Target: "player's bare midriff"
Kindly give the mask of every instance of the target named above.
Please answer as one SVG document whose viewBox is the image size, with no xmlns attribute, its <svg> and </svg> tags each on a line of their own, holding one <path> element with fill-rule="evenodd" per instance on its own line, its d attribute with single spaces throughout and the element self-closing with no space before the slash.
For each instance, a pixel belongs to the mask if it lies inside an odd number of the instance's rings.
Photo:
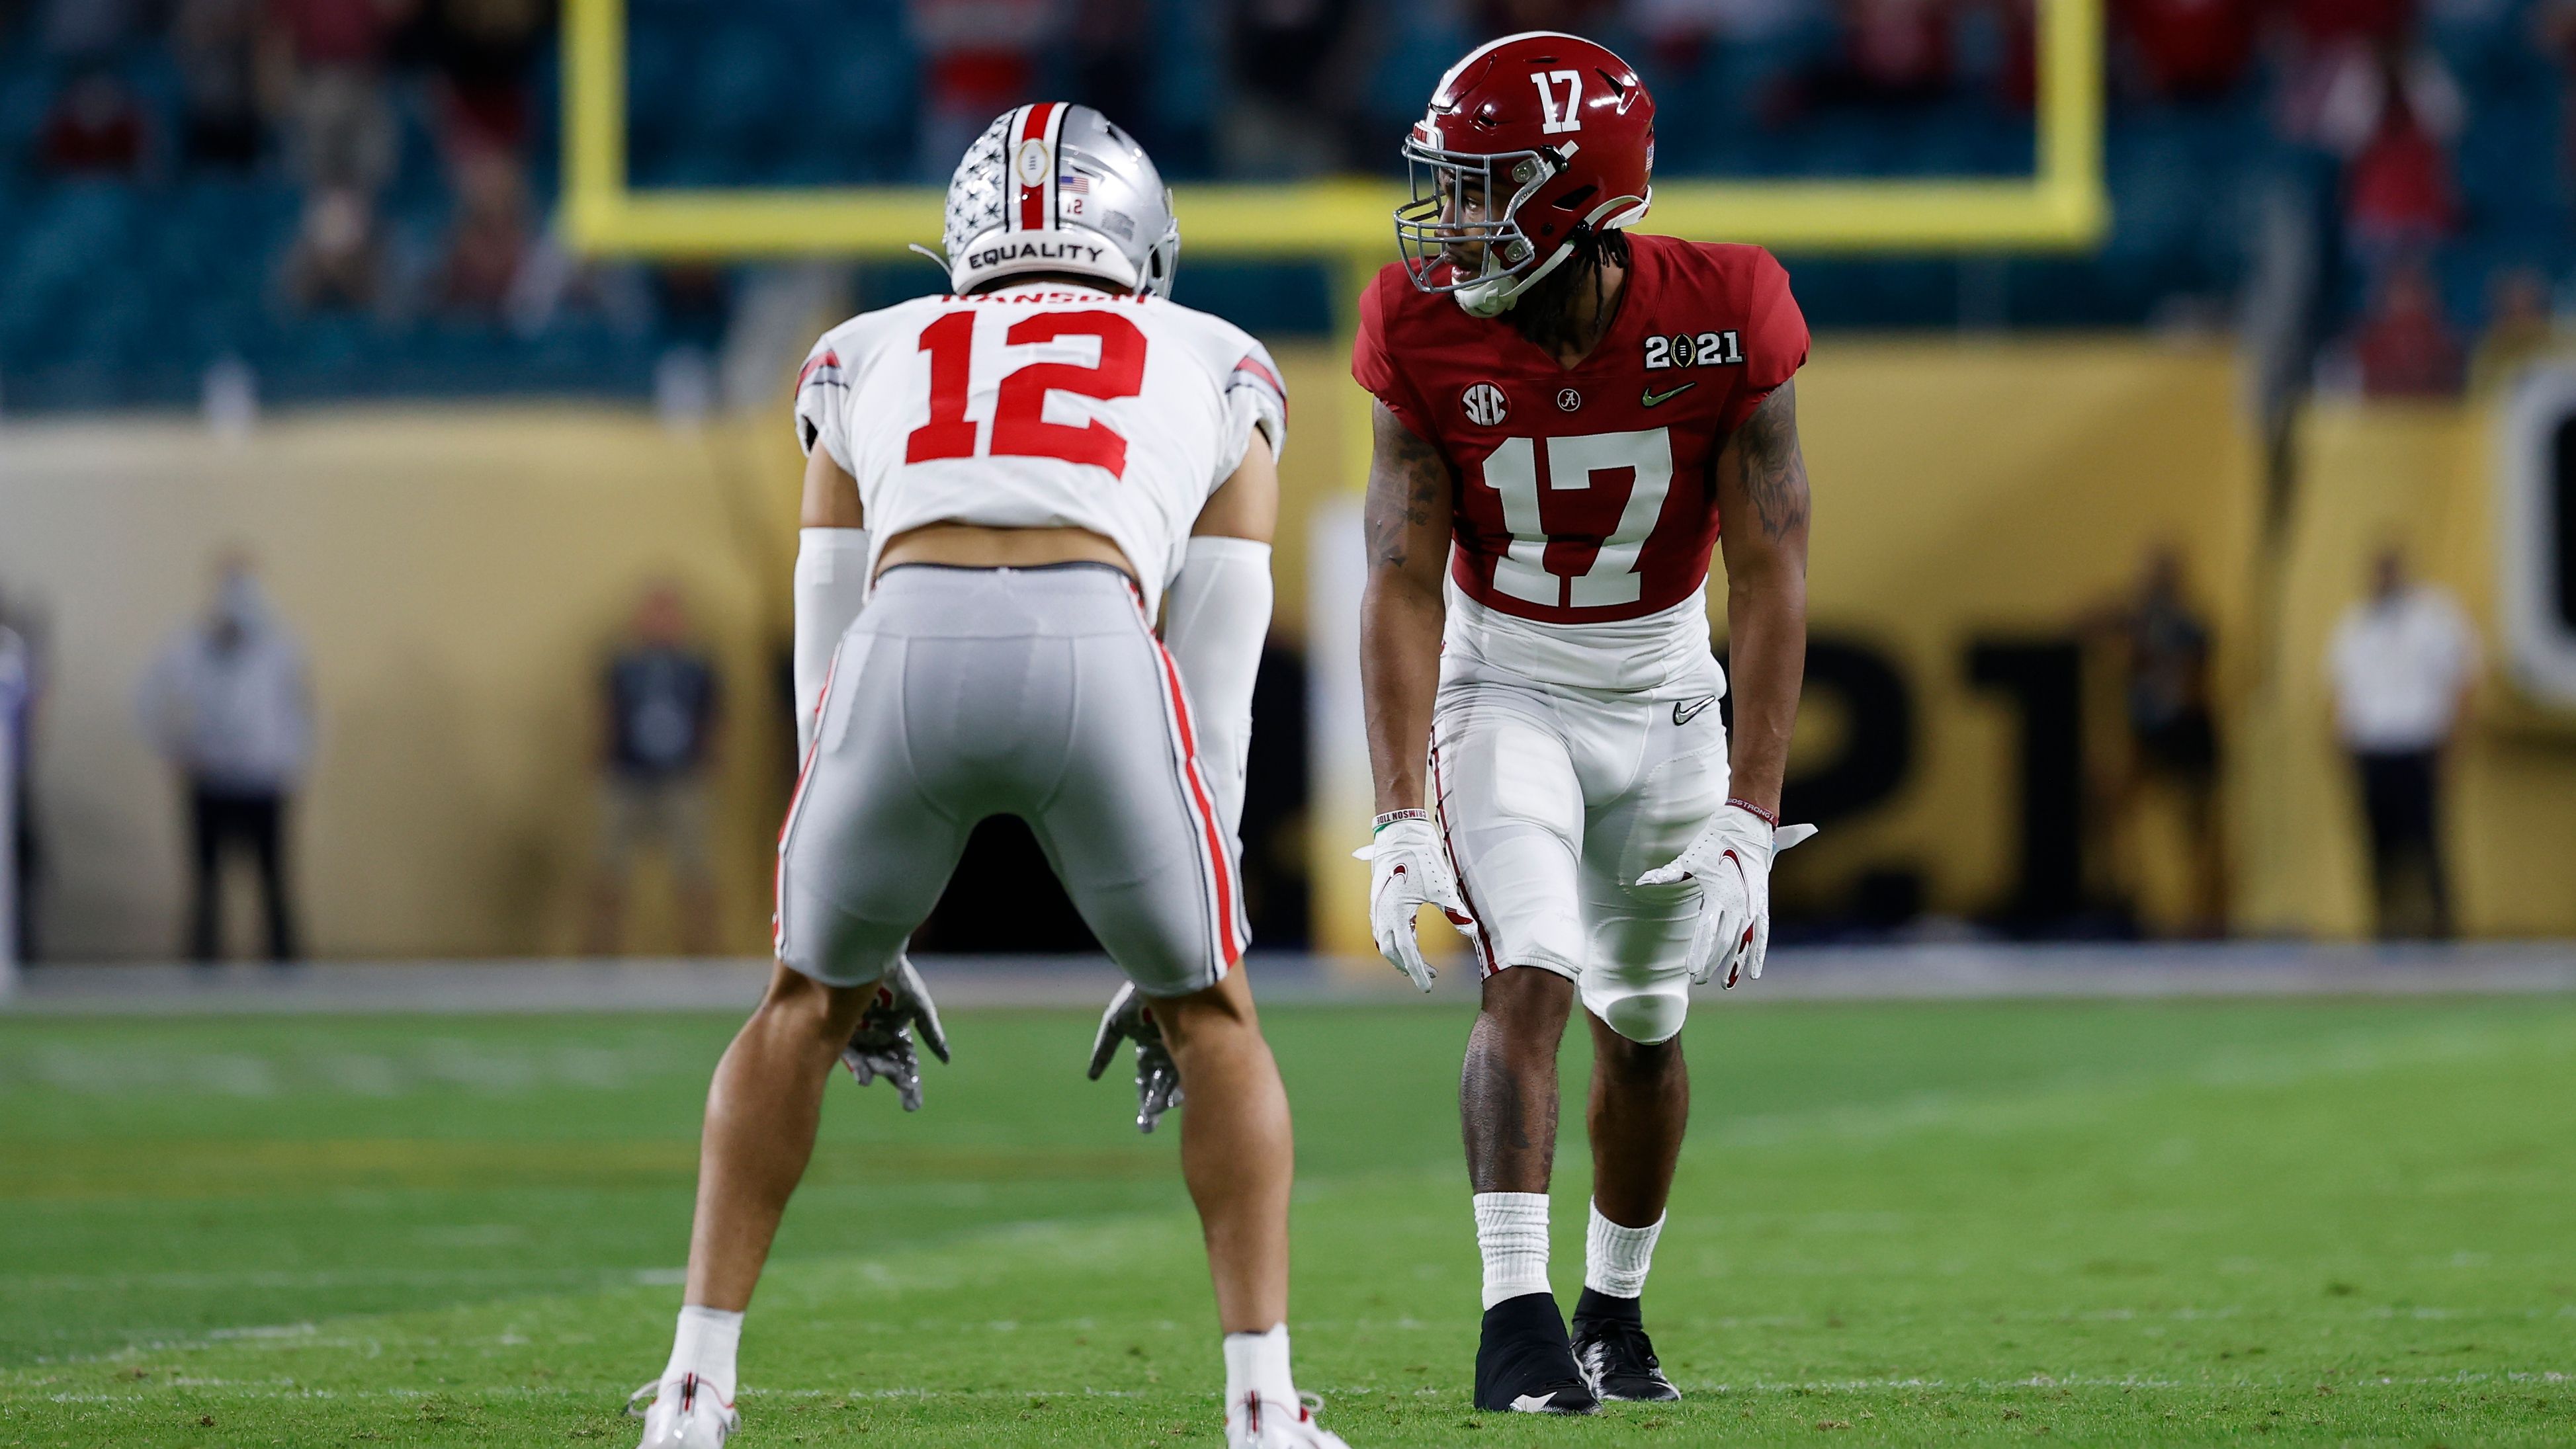
<svg viewBox="0 0 2576 1449">
<path fill-rule="evenodd" d="M 1001 527 L 942 521 L 906 531 L 889 542 L 882 551 L 877 573 L 902 564 L 931 564 L 975 568 L 1026 568 L 1065 563 L 1088 562 L 1107 564 L 1134 578 L 1137 571 L 1117 544 L 1099 533 L 1071 526 Z"/>
</svg>

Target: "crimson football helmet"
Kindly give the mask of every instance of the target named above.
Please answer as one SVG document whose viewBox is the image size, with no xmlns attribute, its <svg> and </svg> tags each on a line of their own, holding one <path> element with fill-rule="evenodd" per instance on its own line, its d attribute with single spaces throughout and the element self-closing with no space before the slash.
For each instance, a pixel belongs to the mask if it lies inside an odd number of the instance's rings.
<svg viewBox="0 0 2576 1449">
<path fill-rule="evenodd" d="M 1448 71 L 1404 145 L 1414 198 L 1394 214 L 1400 249 L 1414 284 L 1423 291 L 1452 293 L 1474 315 L 1495 316 L 1511 307 L 1518 295 L 1562 263 L 1579 233 L 1625 227 L 1643 218 L 1651 198 L 1654 102 L 1633 67 L 1599 43 L 1557 32 L 1528 32 L 1496 40 L 1474 50 Z"/>
</svg>

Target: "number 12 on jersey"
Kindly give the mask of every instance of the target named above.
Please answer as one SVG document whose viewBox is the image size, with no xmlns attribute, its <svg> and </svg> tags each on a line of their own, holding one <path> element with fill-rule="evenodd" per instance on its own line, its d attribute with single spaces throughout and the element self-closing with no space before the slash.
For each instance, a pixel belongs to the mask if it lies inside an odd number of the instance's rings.
<svg viewBox="0 0 2576 1449">
<path fill-rule="evenodd" d="M 1483 482 L 1498 491 L 1509 539 L 1506 553 L 1495 561 L 1493 587 L 1502 594 L 1549 607 L 1602 607 L 1633 603 L 1642 597 L 1641 554 L 1669 496 L 1673 466 L 1669 429 L 1658 429 L 1544 438 L 1512 437 L 1503 441 L 1482 463 Z M 1579 575 L 1559 575 L 1546 568 L 1551 534 L 1544 522 L 1537 448 L 1546 447 L 1547 494 L 1616 487 L 1616 474 L 1632 474 L 1632 483 L 1613 529 L 1602 538 L 1589 567 Z M 1559 536 L 1576 537 L 1573 530 L 1559 530 Z"/>
<path fill-rule="evenodd" d="M 1068 336 L 1095 336 L 1101 345 L 1097 364 L 1030 361 L 1002 377 L 984 455 L 1047 458 L 1102 467 L 1114 478 L 1123 477 L 1128 443 L 1115 429 L 1095 419 L 1078 426 L 1045 421 L 1044 408 L 1049 392 L 1062 392 L 1106 401 L 1139 395 L 1144 381 L 1146 338 L 1133 322 L 1112 311 L 1041 312 L 1013 322 L 1003 336 L 1007 346 L 1049 343 Z M 982 428 L 967 415 L 977 312 L 963 309 L 941 315 L 921 332 L 917 348 L 930 359 L 929 420 L 908 434 L 906 464 L 979 456 Z"/>
</svg>

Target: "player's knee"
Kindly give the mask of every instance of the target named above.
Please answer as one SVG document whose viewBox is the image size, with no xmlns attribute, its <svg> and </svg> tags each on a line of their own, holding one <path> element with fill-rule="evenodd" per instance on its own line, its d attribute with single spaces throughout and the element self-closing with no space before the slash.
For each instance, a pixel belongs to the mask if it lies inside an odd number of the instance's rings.
<svg viewBox="0 0 2576 1449">
<path fill-rule="evenodd" d="M 1189 1056 L 1209 1049 L 1230 1050 L 1261 1038 L 1249 991 L 1244 987 L 1239 973 L 1231 972 L 1215 986 L 1177 996 L 1148 995 L 1150 1008 L 1175 1058 Z"/>
<path fill-rule="evenodd" d="M 1679 1069 L 1682 1059 L 1678 1034 L 1658 1041 L 1638 1041 L 1614 1031 L 1606 1036 L 1596 1034 L 1596 1059 L 1601 1070 L 1616 1078 L 1629 1081 L 1648 1081 L 1665 1076 Z"/>
<path fill-rule="evenodd" d="M 1565 975 L 1541 967 L 1527 966 L 1500 970 L 1483 982 L 1481 1011 L 1513 1035 L 1527 1034 L 1553 1044 L 1561 1035 L 1575 996 L 1574 983 Z"/>
<path fill-rule="evenodd" d="M 1688 1005 L 1687 993 L 1677 989 L 1630 992 L 1587 1005 L 1610 1029 L 1629 1042 L 1650 1046 L 1665 1044 L 1678 1035 L 1686 1020 Z"/>
<path fill-rule="evenodd" d="M 818 979 L 782 962 L 775 971 L 755 1018 L 775 1031 L 829 1042 L 835 1051 L 846 1041 L 879 988 L 875 979 L 858 985 L 835 985 Z"/>
</svg>

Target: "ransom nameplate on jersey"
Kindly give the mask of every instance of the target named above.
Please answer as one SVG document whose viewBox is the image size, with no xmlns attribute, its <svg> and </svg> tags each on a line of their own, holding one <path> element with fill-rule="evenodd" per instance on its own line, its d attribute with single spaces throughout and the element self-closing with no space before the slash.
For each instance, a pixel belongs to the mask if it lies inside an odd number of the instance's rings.
<svg viewBox="0 0 2576 1449">
<path fill-rule="evenodd" d="M 1667 336 L 1650 336 L 1644 340 L 1644 367 L 1650 370 L 1740 364 L 1744 362 L 1739 333 L 1732 329 L 1694 334 L 1678 333 Z"/>
</svg>

